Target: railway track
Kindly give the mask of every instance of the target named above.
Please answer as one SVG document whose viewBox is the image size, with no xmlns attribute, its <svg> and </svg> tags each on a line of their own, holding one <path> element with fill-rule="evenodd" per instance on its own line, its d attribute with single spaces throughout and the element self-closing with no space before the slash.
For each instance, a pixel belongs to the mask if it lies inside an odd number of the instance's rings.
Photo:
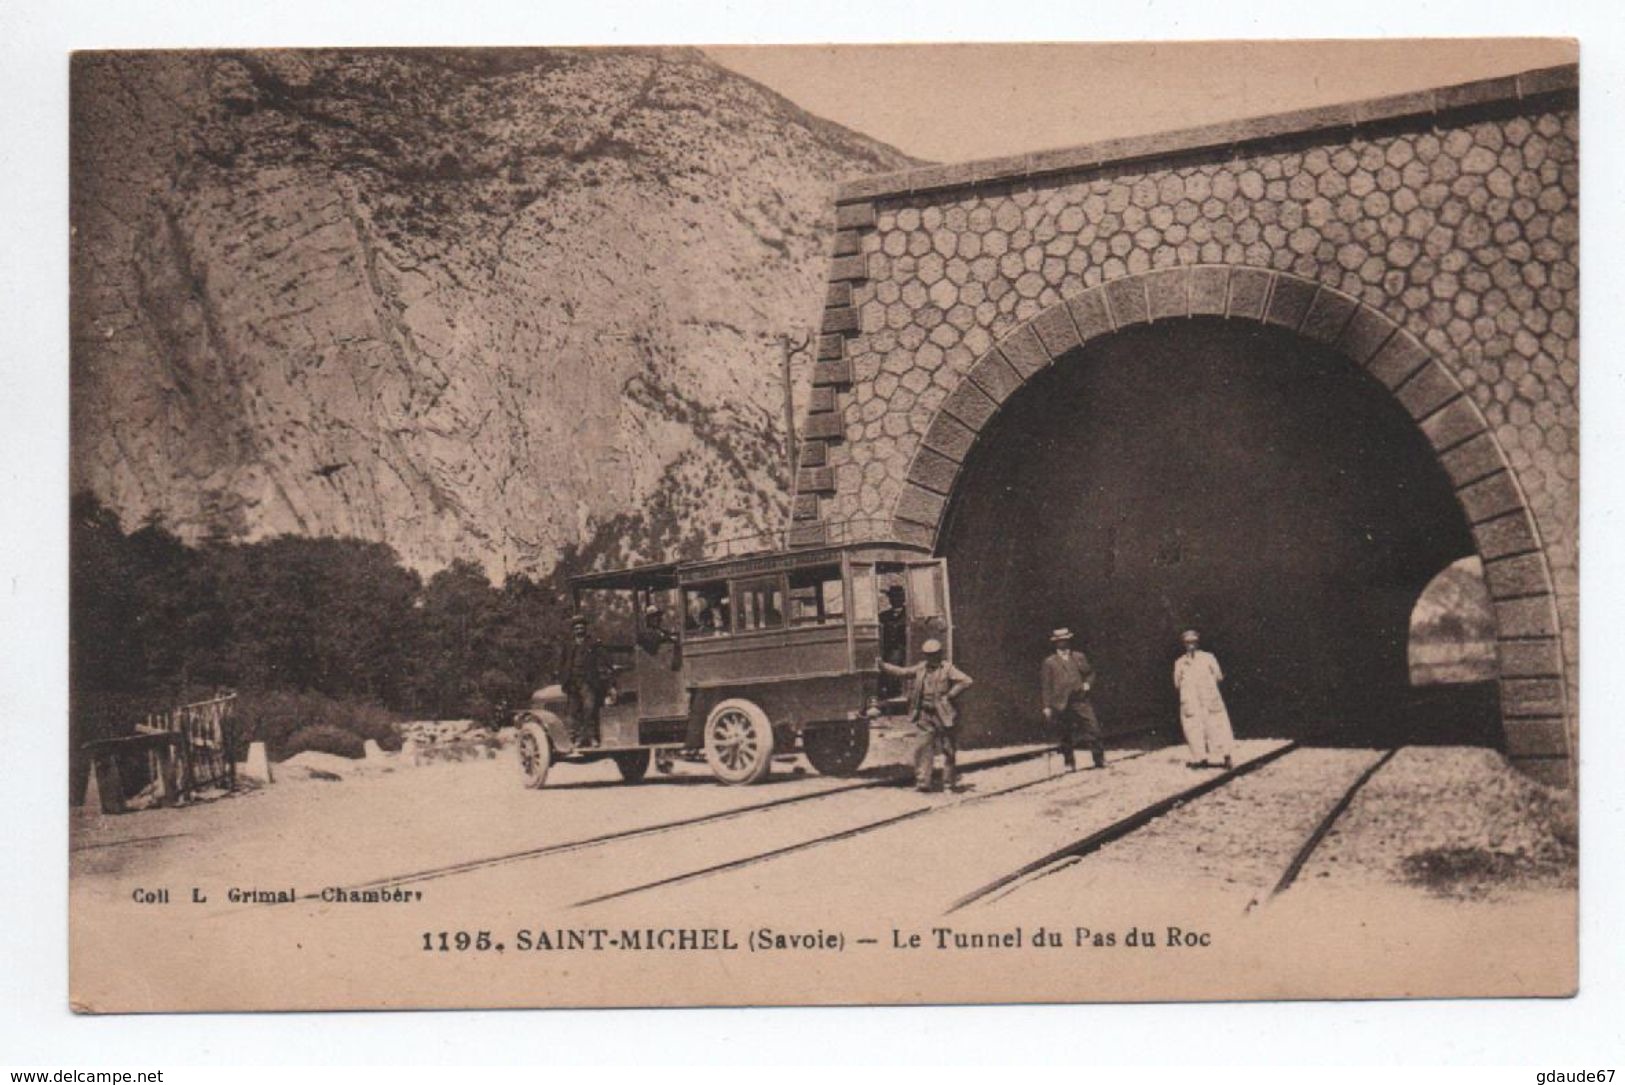
<svg viewBox="0 0 1625 1085">
<path fill-rule="evenodd" d="M 913 779 L 911 774 L 901 772 L 812 792 L 762 801 L 724 810 L 566 841 L 387 876 L 345 887 L 354 891 L 396 888 L 480 871 L 521 862 L 724 822 L 763 812 L 868 790 L 903 787 Z M 962 766 L 960 776 L 968 776 L 1053 755 L 1053 748 L 1042 748 L 990 758 Z"/>
<path fill-rule="evenodd" d="M 1175 810 L 1206 797 L 1267 766 L 1304 750 L 1303 743 L 1294 741 L 1140 809 L 974 889 L 957 900 L 947 909 L 947 915 L 983 902 L 989 903 L 1007 897 L 1038 881 L 1071 869 L 1108 846 L 1123 840 Z M 1243 911 L 1250 912 L 1292 888 L 1306 864 L 1363 787 L 1398 753 L 1398 747 L 1383 751 L 1343 790 L 1335 803 L 1328 807 L 1294 850 L 1277 879 L 1267 889 L 1251 899 Z"/>
<path fill-rule="evenodd" d="M 951 803 L 924 803 L 902 812 L 732 859 L 588 897 L 575 902 L 572 907 L 587 907 L 728 873 L 817 847 L 847 840 L 919 818 L 1010 795 L 1064 777 L 1047 775 L 989 791 L 967 796 Z M 1140 750 L 1122 754 L 1112 763 L 1120 763 L 1141 757 L 1152 751 Z M 1052 754 L 1053 750 L 1038 751 L 1038 756 Z"/>
</svg>

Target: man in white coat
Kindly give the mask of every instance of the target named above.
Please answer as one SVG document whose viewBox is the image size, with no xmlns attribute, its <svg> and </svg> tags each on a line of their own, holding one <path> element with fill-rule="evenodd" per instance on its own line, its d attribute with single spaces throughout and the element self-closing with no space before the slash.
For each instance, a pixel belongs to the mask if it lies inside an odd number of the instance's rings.
<svg viewBox="0 0 1625 1085">
<path fill-rule="evenodd" d="M 1233 767 L 1233 731 L 1219 688 L 1224 675 L 1215 656 L 1199 649 L 1199 634 L 1194 630 L 1187 630 L 1181 636 L 1184 652 L 1174 663 L 1173 680 L 1180 697 L 1181 726 L 1192 755 L 1191 768 L 1210 767 L 1215 759 L 1221 759 L 1224 769 Z"/>
</svg>

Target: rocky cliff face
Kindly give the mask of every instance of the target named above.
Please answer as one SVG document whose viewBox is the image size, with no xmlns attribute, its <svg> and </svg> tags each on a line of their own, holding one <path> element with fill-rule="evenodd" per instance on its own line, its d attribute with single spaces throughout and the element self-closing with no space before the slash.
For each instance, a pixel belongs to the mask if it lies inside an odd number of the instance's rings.
<svg viewBox="0 0 1625 1085">
<path fill-rule="evenodd" d="M 571 543 L 629 558 L 780 524 L 784 508 L 779 334 L 804 332 L 820 308 L 834 177 L 907 166 L 901 153 L 815 117 L 692 51 L 501 50 L 78 55 L 72 81 L 72 477 L 133 521 L 154 513 L 184 537 L 256 538 L 283 532 L 382 539 L 419 569 L 475 557 L 494 575 L 545 568 Z"/>
</svg>

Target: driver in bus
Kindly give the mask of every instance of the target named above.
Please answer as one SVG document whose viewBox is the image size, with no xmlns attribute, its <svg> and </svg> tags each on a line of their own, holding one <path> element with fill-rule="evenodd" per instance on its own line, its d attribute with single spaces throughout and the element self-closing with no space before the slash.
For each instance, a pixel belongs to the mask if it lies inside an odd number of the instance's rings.
<svg viewBox="0 0 1625 1085">
<path fill-rule="evenodd" d="M 650 655 L 657 655 L 663 645 L 676 642 L 676 636 L 664 627 L 664 612 L 660 606 L 652 603 L 645 608 L 645 620 L 637 635 L 637 643 L 644 652 Z"/>
</svg>

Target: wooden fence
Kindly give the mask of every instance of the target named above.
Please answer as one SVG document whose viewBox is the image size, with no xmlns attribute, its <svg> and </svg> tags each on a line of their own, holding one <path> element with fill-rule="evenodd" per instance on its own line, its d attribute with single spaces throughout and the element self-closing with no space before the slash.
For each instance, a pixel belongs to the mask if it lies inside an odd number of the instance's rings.
<svg viewBox="0 0 1625 1085">
<path fill-rule="evenodd" d="M 101 806 L 105 812 L 116 813 L 129 808 L 132 800 L 145 797 L 151 803 L 168 805 L 193 799 L 203 789 L 233 790 L 236 784 L 235 755 L 237 745 L 234 712 L 238 694 L 234 692 L 148 715 L 136 725 L 133 734 L 88 743 Z"/>
</svg>

